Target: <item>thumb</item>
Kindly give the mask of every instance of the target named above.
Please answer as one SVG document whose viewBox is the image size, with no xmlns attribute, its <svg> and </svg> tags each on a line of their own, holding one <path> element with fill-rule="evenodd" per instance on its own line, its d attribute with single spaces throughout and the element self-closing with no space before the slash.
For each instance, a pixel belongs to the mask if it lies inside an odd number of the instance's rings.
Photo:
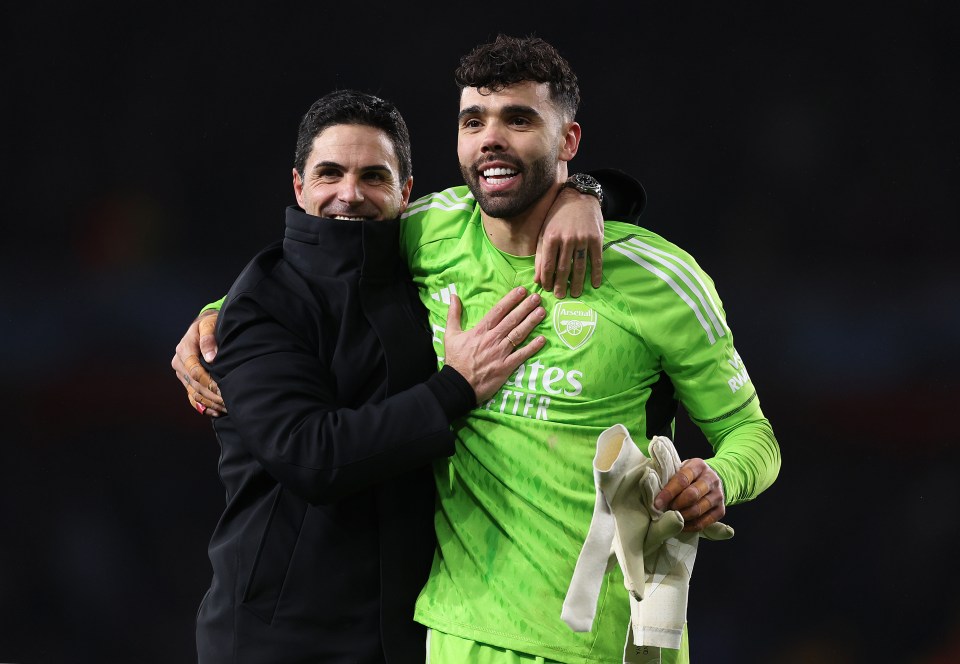
<svg viewBox="0 0 960 664">
<path fill-rule="evenodd" d="M 456 294 L 451 294 L 450 303 L 448 308 L 445 335 L 450 335 L 451 331 L 456 334 L 461 332 L 462 303 Z"/>
<path fill-rule="evenodd" d="M 200 348 L 204 358 L 207 362 L 211 362 L 215 358 L 218 349 L 214 332 L 216 324 L 217 315 L 209 315 L 200 319 L 199 324 L 199 331 L 200 337 L 199 342 Z"/>
<path fill-rule="evenodd" d="M 734 536 L 734 528 L 720 522 L 714 522 L 701 531 L 701 537 L 711 540 L 718 541 L 729 539 Z"/>
</svg>

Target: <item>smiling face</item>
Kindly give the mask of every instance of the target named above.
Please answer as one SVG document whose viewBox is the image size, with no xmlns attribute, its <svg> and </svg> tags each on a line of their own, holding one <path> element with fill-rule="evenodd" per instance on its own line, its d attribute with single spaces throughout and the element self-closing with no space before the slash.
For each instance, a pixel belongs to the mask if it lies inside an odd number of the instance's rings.
<svg viewBox="0 0 960 664">
<path fill-rule="evenodd" d="M 579 140 L 579 125 L 565 120 L 551 99 L 548 84 L 524 80 L 495 92 L 467 87 L 462 90 L 458 126 L 458 154 L 462 176 L 486 215 L 501 219 L 515 218 L 531 210 L 555 186 L 566 177 L 565 164 L 576 152 Z"/>
<path fill-rule="evenodd" d="M 382 220 L 395 218 L 407 207 L 412 186 L 412 176 L 404 182 L 400 181 L 398 162 L 392 141 L 384 131 L 367 125 L 357 124 L 340 124 L 327 127 L 313 141 L 312 150 L 307 158 L 302 175 L 294 168 L 293 181 L 297 202 L 308 214 L 335 219 Z"/>
</svg>

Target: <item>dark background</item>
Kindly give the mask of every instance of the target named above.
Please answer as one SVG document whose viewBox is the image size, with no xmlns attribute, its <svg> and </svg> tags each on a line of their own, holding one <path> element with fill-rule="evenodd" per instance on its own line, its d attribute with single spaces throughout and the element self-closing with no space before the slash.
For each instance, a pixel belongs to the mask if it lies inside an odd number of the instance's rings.
<svg viewBox="0 0 960 664">
<path fill-rule="evenodd" d="M 512 3 L 300 3 L 252 10 L 241 3 L 184 7 L 166 4 L 19 3 L 0 10 L 3 248 L 0 257 L 0 401 L 4 408 L 0 472 L 0 662 L 189 662 L 193 657 L 193 617 L 211 575 L 204 548 L 224 502 L 216 470 L 218 450 L 208 422 L 191 411 L 169 365 L 175 344 L 201 305 L 223 294 L 251 253 L 281 235 L 283 207 L 293 201 L 290 172 L 298 119 L 314 99 L 336 87 L 356 87 L 394 100 L 409 122 L 414 145 L 415 196 L 459 183 L 455 154 L 457 95 L 451 73 L 463 52 L 501 32 L 544 36 L 567 57 L 581 78 L 583 143 L 573 169 L 619 166 L 644 181 L 650 201 L 642 223 L 691 251 L 716 281 L 744 358 L 781 443 L 784 464 L 779 480 L 760 500 L 728 511 L 738 536 L 732 542 L 702 545 L 691 588 L 690 617 L 694 662 L 960 662 L 960 576 L 954 566 L 959 539 L 956 429 L 960 272 L 954 260 L 958 162 L 955 20 L 946 3 L 918 2 L 782 6 L 778 3 L 544 3 L 540 10 Z M 681 424 L 680 450 L 704 454 L 699 433 Z"/>
</svg>

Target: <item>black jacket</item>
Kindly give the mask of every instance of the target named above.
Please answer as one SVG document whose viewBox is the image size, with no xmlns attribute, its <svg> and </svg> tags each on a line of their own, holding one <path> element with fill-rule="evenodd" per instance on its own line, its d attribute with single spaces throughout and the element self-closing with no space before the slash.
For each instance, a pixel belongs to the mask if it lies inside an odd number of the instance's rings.
<svg viewBox="0 0 960 664">
<path fill-rule="evenodd" d="M 270 246 L 253 259 L 231 288 L 217 323 L 218 355 L 211 368 L 230 413 L 213 421 L 221 447 L 219 470 L 228 502 L 208 548 L 214 576 L 197 616 L 199 662 L 351 662 L 423 662 L 425 630 L 412 621 L 414 601 L 428 574 L 435 542 L 433 530 L 434 488 L 429 462 L 454 452 L 450 422 L 475 406 L 475 395 L 465 379 L 447 366 L 438 374 L 424 311 L 398 252 L 398 223 L 324 220 L 288 207 L 284 242 Z"/>
</svg>

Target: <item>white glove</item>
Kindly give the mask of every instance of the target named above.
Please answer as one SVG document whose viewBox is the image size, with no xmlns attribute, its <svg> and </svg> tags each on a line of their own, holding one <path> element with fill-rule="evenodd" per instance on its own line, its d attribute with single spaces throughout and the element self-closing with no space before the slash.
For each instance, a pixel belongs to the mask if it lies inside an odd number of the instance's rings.
<svg viewBox="0 0 960 664">
<path fill-rule="evenodd" d="M 662 545 L 663 541 L 679 533 L 683 526 L 683 519 L 677 511 L 651 513 L 652 499 L 659 491 L 658 467 L 639 450 L 623 425 L 617 425 L 603 432 L 598 439 L 593 466 L 596 494 L 593 518 L 573 575 L 560 617 L 575 631 L 591 631 L 603 575 L 617 560 L 624 574 L 624 585 L 634 599 L 643 599 L 646 578 L 643 559 Z"/>
<path fill-rule="evenodd" d="M 603 576 L 616 558 L 623 572 L 625 586 L 630 593 L 631 622 L 624 654 L 631 644 L 679 648 L 685 616 L 689 580 L 696 554 L 697 533 L 681 533 L 684 521 L 677 510 L 663 512 L 653 507 L 653 500 L 679 468 L 680 460 L 671 440 L 656 436 L 649 445 L 649 459 L 636 447 L 625 427 L 618 424 L 599 435 L 593 466 L 596 495 L 593 519 L 575 568 L 560 617 L 575 631 L 591 631 Z M 714 523 L 702 533 L 710 539 L 729 539 L 734 531 L 724 524 Z"/>
</svg>

